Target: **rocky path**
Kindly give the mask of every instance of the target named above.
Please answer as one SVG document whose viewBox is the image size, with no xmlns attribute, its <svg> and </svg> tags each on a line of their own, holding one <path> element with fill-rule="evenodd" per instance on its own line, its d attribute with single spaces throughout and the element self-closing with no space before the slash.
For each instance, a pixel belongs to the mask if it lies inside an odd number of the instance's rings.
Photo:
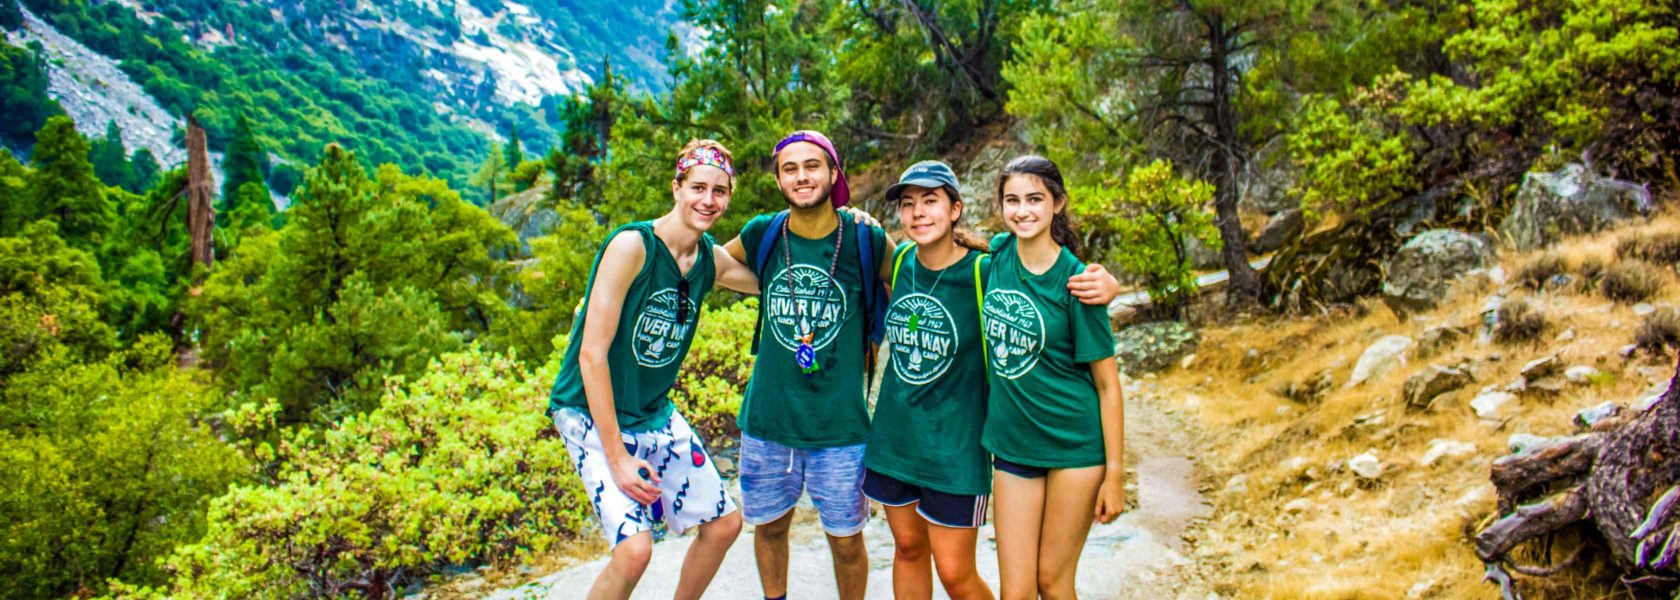
<svg viewBox="0 0 1680 600">
<path fill-rule="evenodd" d="M 1137 506 L 1114 523 L 1094 527 L 1087 542 L 1079 569 L 1078 588 L 1082 598 L 1209 598 L 1209 591 L 1181 536 L 1211 509 L 1199 492 L 1193 457 L 1198 454 L 1196 437 L 1154 399 L 1141 395 L 1128 385 L 1127 414 L 1128 463 L 1135 465 L 1136 487 L 1130 494 Z M 814 515 L 807 507 L 800 510 L 794 530 L 790 566 L 790 596 L 814 599 L 836 598 L 830 555 Z M 541 599 L 580 598 L 604 564 L 605 558 L 572 566 L 520 587 L 491 594 L 492 599 Z M 723 599 L 757 598 L 760 592 L 753 555 L 750 526 L 730 550 L 717 577 L 705 597 Z M 693 538 L 688 536 L 656 543 L 652 565 L 632 598 L 639 599 L 671 598 L 677 583 L 677 569 Z M 879 510 L 865 530 L 871 566 L 868 598 L 891 598 L 892 536 Z M 998 574 L 995 545 L 989 524 L 982 532 L 978 564 L 983 578 L 996 589 Z M 945 598 L 943 591 L 936 591 L 936 598 Z"/>
</svg>

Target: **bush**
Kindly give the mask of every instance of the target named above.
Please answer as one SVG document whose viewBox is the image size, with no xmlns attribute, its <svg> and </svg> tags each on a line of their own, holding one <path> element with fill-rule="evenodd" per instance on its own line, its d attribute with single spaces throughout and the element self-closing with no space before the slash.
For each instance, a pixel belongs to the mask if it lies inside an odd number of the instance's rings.
<svg viewBox="0 0 1680 600">
<path fill-rule="evenodd" d="M 1599 289 L 1604 296 L 1614 301 L 1624 303 L 1634 303 L 1646 300 L 1656 295 L 1664 285 L 1664 278 L 1661 271 L 1643 262 L 1631 261 L 1619 261 L 1606 270 L 1599 284 Z"/>
<path fill-rule="evenodd" d="M 1635 343 L 1638 349 L 1654 355 L 1666 354 L 1670 349 L 1680 348 L 1680 314 L 1671 308 L 1664 308 L 1646 316 L 1635 333 Z"/>
<path fill-rule="evenodd" d="M 1540 290 L 1557 287 L 1553 279 L 1561 275 L 1567 277 L 1570 271 L 1567 260 L 1563 255 L 1553 252 L 1548 252 L 1525 265 L 1519 270 L 1516 281 L 1525 287 L 1534 290 Z"/>
<path fill-rule="evenodd" d="M 683 366 L 682 375 L 672 391 L 672 398 L 678 409 L 704 438 L 716 442 L 737 437 L 739 432 L 735 419 L 745 387 L 753 366 L 753 357 L 750 351 L 751 337 L 758 314 L 756 298 L 749 298 L 722 309 L 707 309 L 702 316 L 696 336 Z"/>
<path fill-rule="evenodd" d="M 1619 240 L 1616 252 L 1620 258 L 1646 261 L 1654 264 L 1671 267 L 1680 261 L 1680 232 L 1666 231 L 1657 233 L 1641 232 Z"/>
<path fill-rule="evenodd" d="M 1538 341 L 1548 326 L 1548 321 L 1544 313 L 1534 307 L 1527 300 L 1511 300 L 1501 305 L 1497 312 L 1497 323 L 1494 329 L 1494 336 L 1497 342 L 1509 344 L 1513 343 Z"/>
<path fill-rule="evenodd" d="M 298 434 L 279 444 L 276 486 L 237 486 L 210 506 L 208 531 L 200 543 L 179 548 L 167 564 L 176 573 L 169 595 L 191 597 L 275 597 L 336 596 L 362 591 L 373 596 L 390 586 L 398 588 L 451 565 L 513 562 L 547 551 L 555 542 L 575 536 L 588 522 L 592 508 L 562 444 L 545 415 L 547 379 L 524 370 L 512 359 L 475 350 L 441 356 L 416 383 L 388 380 L 381 407 L 329 430 Z M 261 409 L 245 405 L 238 420 L 272 419 L 279 407 L 271 403 Z"/>
<path fill-rule="evenodd" d="M 1581 277 L 1585 285 L 1595 287 L 1601 282 L 1609 267 L 1608 262 L 1602 257 L 1595 255 L 1584 258 L 1577 272 Z"/>
<path fill-rule="evenodd" d="M 0 597 L 64 597 L 102 590 L 107 577 L 154 584 L 168 580 L 158 561 L 178 545 L 197 541 L 205 530 L 205 514 L 211 500 L 249 472 L 235 448 L 223 442 L 207 418 L 221 397 L 208 385 L 202 371 L 176 369 L 170 341 L 162 336 L 145 336 L 130 348 L 95 362 L 80 362 L 59 346 L 33 368 L 12 378 L 0 390 L 0 477 L 0 573 L 4 574 Z"/>
</svg>

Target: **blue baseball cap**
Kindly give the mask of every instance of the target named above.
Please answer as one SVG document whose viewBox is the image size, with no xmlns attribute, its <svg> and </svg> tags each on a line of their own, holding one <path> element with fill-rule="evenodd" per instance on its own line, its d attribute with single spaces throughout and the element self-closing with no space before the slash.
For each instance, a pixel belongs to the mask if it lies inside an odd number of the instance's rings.
<svg viewBox="0 0 1680 600">
<path fill-rule="evenodd" d="M 928 160 L 913 164 L 901 174 L 899 181 L 886 190 L 886 201 L 895 203 L 906 188 L 914 186 L 932 189 L 944 187 L 955 201 L 961 201 L 958 191 L 958 179 L 950 167 L 942 161 Z"/>
</svg>

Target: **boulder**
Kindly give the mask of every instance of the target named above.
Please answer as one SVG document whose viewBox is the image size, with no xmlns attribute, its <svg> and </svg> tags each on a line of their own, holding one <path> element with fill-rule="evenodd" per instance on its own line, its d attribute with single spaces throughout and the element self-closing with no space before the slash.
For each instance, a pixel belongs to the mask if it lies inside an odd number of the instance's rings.
<svg viewBox="0 0 1680 600">
<path fill-rule="evenodd" d="M 1602 421 L 1620 415 L 1624 409 L 1614 401 L 1607 401 L 1598 405 L 1580 410 L 1573 420 L 1579 427 L 1590 428 Z"/>
<path fill-rule="evenodd" d="M 1418 349 L 1421 354 L 1432 354 L 1443 348 L 1450 346 L 1466 336 L 1468 332 L 1464 327 L 1449 325 L 1435 325 L 1427 328 L 1419 334 L 1417 341 Z"/>
<path fill-rule="evenodd" d="M 1347 464 L 1350 469 L 1361 478 L 1370 479 L 1375 479 L 1381 476 L 1383 470 L 1383 466 L 1380 460 L 1372 453 L 1366 452 L 1348 460 Z"/>
<path fill-rule="evenodd" d="M 1454 281 L 1461 275 L 1484 266 L 1492 255 L 1492 247 L 1476 236 L 1449 229 L 1434 229 L 1422 233 L 1408 240 L 1386 264 L 1382 292 L 1385 299 L 1399 308 L 1416 310 L 1432 306 L 1444 297 Z"/>
<path fill-rule="evenodd" d="M 1291 239 L 1300 235 L 1306 226 L 1302 211 L 1297 208 L 1284 210 L 1272 215 L 1265 225 L 1260 228 L 1249 248 L 1253 253 L 1264 254 L 1280 249 Z"/>
<path fill-rule="evenodd" d="M 1181 357 L 1195 350 L 1199 337 L 1194 329 L 1181 322 L 1173 321 L 1161 321 L 1125 327 L 1115 335 L 1115 354 L 1122 370 L 1129 373 L 1138 373 L 1159 371 L 1179 362 Z"/>
<path fill-rule="evenodd" d="M 1344 387 L 1354 387 L 1370 379 L 1379 377 L 1398 365 L 1404 365 L 1404 353 L 1415 344 L 1411 338 L 1401 335 L 1390 335 L 1376 341 L 1362 353 L 1355 365 L 1351 378 Z"/>
<path fill-rule="evenodd" d="M 1455 440 L 1439 439 L 1434 439 L 1429 442 L 1429 447 L 1420 460 L 1421 466 L 1430 467 L 1445 458 L 1457 457 L 1472 454 L 1476 451 L 1476 446 L 1470 443 Z"/>
<path fill-rule="evenodd" d="M 1427 409 L 1437 396 L 1463 387 L 1471 382 L 1471 376 L 1463 370 L 1455 368 L 1435 365 L 1412 375 L 1404 382 L 1403 395 L 1409 408 L 1420 409 Z"/>
<path fill-rule="evenodd" d="M 1560 368 L 1560 363 L 1555 355 L 1538 358 L 1528 362 L 1521 368 L 1520 373 L 1524 378 L 1531 381 L 1550 376 L 1556 374 Z"/>
<path fill-rule="evenodd" d="M 1186 235 L 1184 241 L 1184 246 L 1186 258 L 1194 269 L 1206 270 L 1211 269 L 1225 269 L 1225 264 L 1221 252 L 1209 246 L 1196 236 Z"/>
<path fill-rule="evenodd" d="M 1499 420 L 1506 416 L 1507 408 L 1518 400 L 1516 396 L 1510 392 L 1496 391 L 1485 391 L 1477 395 L 1470 403 L 1472 408 L 1479 418 L 1487 420 Z"/>
<path fill-rule="evenodd" d="M 1592 379 L 1600 375 L 1600 371 L 1592 367 L 1584 365 L 1574 365 L 1565 370 L 1564 377 L 1572 383 L 1581 384 L 1590 383 Z"/>
<path fill-rule="evenodd" d="M 1291 382 L 1276 391 L 1279 395 L 1294 401 L 1306 404 L 1316 404 L 1322 401 L 1334 385 L 1332 369 L 1322 369 L 1303 379 Z"/>
<path fill-rule="evenodd" d="M 1499 226 L 1500 234 L 1519 250 L 1526 251 L 1553 243 L 1565 236 L 1598 231 L 1618 221 L 1649 213 L 1652 207 L 1651 193 L 1643 186 L 1593 174 L 1580 164 L 1569 164 L 1558 170 L 1549 172 L 1531 172 L 1526 175 L 1509 215 Z"/>
</svg>

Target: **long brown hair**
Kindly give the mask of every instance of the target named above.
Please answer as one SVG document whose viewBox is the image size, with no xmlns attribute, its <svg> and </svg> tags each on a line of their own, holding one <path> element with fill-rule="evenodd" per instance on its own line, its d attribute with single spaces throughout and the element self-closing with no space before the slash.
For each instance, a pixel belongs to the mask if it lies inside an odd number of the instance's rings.
<svg viewBox="0 0 1680 600">
<path fill-rule="evenodd" d="M 1053 199 L 1062 204 L 1062 209 L 1053 214 L 1050 233 L 1055 242 L 1077 255 L 1080 243 L 1080 237 L 1074 229 L 1067 214 L 1069 199 L 1061 172 L 1052 161 L 1042 156 L 1029 154 L 1018 157 L 1006 164 L 1000 173 L 997 184 L 997 198 L 1000 214 L 1005 185 L 1012 176 L 1021 175 L 1030 175 L 1036 177 L 1050 193 Z"/>
<path fill-rule="evenodd" d="M 954 242 L 958 245 L 971 250 L 984 252 L 989 249 L 989 245 L 978 239 L 977 235 L 962 226 L 960 221 L 952 223 L 952 234 Z M 966 206 L 959 192 L 952 186 L 942 186 L 950 202 L 954 205 L 960 204 Z"/>
</svg>

